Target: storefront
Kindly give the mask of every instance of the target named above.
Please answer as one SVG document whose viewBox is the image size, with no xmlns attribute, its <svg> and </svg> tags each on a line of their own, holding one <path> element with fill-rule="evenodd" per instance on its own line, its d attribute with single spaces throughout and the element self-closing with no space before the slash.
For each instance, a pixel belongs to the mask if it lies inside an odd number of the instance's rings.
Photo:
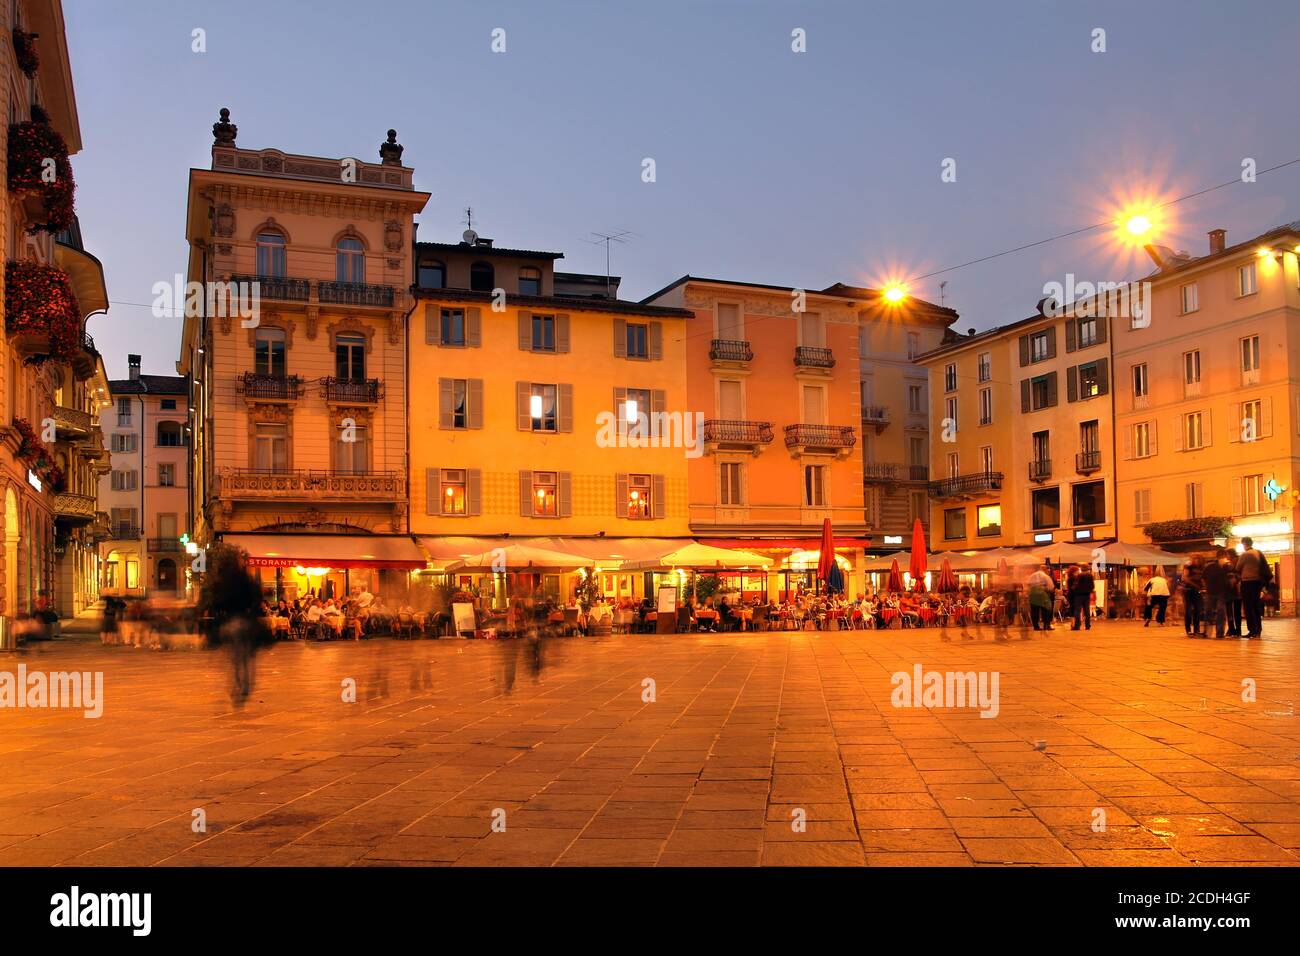
<svg viewBox="0 0 1300 956">
<path fill-rule="evenodd" d="M 268 600 L 292 600 L 306 596 L 339 598 L 364 590 L 383 597 L 387 603 L 405 602 L 410 590 L 412 574 L 426 568 L 426 558 L 409 536 L 280 534 L 226 534 L 221 541 L 247 552 L 249 565 L 257 575 Z"/>
</svg>

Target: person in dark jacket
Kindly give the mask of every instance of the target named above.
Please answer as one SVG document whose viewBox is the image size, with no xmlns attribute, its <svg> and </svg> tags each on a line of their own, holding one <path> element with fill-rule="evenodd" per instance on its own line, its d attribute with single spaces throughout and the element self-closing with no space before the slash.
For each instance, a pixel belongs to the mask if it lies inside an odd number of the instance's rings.
<svg viewBox="0 0 1300 956">
<path fill-rule="evenodd" d="M 1247 625 L 1246 639 L 1261 637 L 1263 608 L 1262 595 L 1264 587 L 1271 578 L 1271 569 L 1265 556 L 1255 546 L 1251 537 L 1244 537 L 1241 542 L 1243 550 L 1236 561 L 1236 570 L 1240 583 L 1241 600 Z"/>
<path fill-rule="evenodd" d="M 1216 639 L 1223 639 L 1225 630 L 1226 606 L 1228 595 L 1228 578 L 1227 569 L 1224 564 L 1226 556 L 1224 549 L 1220 548 L 1213 559 L 1205 564 L 1203 576 L 1205 592 L 1204 625 L 1207 636 L 1212 622 L 1214 626 Z"/>
<path fill-rule="evenodd" d="M 1202 559 L 1198 556 L 1193 558 L 1185 565 L 1179 584 L 1183 603 L 1185 631 L 1188 637 L 1201 637 L 1205 635 L 1201 628 L 1201 612 L 1202 608 L 1201 591 L 1203 579 Z"/>
<path fill-rule="evenodd" d="M 1089 567 L 1080 567 L 1073 570 L 1069 580 L 1069 597 L 1072 620 L 1072 630 L 1080 630 L 1081 622 L 1086 630 L 1091 630 L 1091 601 L 1095 592 L 1095 580 Z"/>
</svg>

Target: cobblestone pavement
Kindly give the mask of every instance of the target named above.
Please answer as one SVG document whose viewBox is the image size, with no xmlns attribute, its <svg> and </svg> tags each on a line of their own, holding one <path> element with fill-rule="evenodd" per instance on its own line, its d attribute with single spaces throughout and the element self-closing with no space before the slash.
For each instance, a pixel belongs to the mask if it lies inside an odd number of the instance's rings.
<svg viewBox="0 0 1300 956">
<path fill-rule="evenodd" d="M 1295 620 L 1269 620 L 1264 641 L 1187 640 L 1180 629 L 1109 623 L 1079 634 L 1060 628 L 1031 640 L 942 641 L 938 630 L 619 637 L 544 641 L 539 666 L 529 642 L 401 641 L 278 645 L 260 655 L 254 697 L 242 711 L 230 707 L 226 659 L 214 652 L 155 652 L 73 639 L 0 656 L 0 671 L 102 670 L 105 712 L 96 720 L 71 710 L 0 709 L 0 864 L 11 865 L 1091 865 L 1300 864 L 1300 628 Z M 891 674 L 925 670 L 999 672 L 998 714 L 987 720 L 972 708 L 893 707 Z M 348 679 L 356 681 L 357 703 L 342 700 Z M 195 810 L 203 813 L 207 832 L 195 832 Z M 1242 700 L 1252 681 L 1258 698 Z"/>
</svg>

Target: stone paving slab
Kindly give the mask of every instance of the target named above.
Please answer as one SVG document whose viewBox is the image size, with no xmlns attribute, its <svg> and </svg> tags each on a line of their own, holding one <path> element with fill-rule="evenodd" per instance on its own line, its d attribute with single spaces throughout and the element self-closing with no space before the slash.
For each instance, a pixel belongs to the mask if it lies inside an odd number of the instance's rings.
<svg viewBox="0 0 1300 956">
<path fill-rule="evenodd" d="M 1082 635 L 1061 629 L 1027 640 L 942 641 L 938 630 L 619 637 L 546 641 L 539 675 L 531 675 L 525 643 L 461 641 L 378 641 L 278 645 L 259 655 L 254 698 L 241 710 L 229 704 L 227 660 L 215 652 L 162 653 L 73 639 L 0 656 L 0 671 L 102 671 L 105 714 L 93 720 L 72 709 L 0 708 L 0 865 L 519 866 L 1119 866 L 1300 865 L 1300 623 L 1270 619 L 1264 641 L 1189 641 L 1175 632 L 1107 622 Z M 962 706 L 895 706 L 895 675 L 926 671 L 999 675 L 996 717 Z M 342 699 L 348 680 L 355 682 L 357 702 Z"/>
</svg>

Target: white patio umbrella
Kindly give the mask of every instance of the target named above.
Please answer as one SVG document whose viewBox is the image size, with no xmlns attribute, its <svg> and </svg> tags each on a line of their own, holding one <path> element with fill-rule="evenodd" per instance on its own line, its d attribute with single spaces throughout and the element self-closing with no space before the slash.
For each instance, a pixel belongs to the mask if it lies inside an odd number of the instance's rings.
<svg viewBox="0 0 1300 956">
<path fill-rule="evenodd" d="M 1087 563 L 1092 562 L 1094 545 L 1081 545 L 1069 542 L 1056 542 L 1031 549 L 1031 553 L 1043 561 L 1047 561 L 1053 564 L 1078 563 Z"/>
<path fill-rule="evenodd" d="M 592 563 L 575 555 L 528 544 L 510 544 L 467 557 L 448 566 L 447 571 L 482 570 L 503 571 L 509 569 L 544 568 L 576 568 Z"/>
<path fill-rule="evenodd" d="M 1100 546 L 1103 553 L 1103 559 L 1106 564 L 1138 566 L 1147 565 L 1178 565 L 1184 560 L 1184 556 L 1173 554 L 1152 546 L 1128 544 L 1120 541 Z"/>
<path fill-rule="evenodd" d="M 620 570 L 652 570 L 666 568 L 734 570 L 745 569 L 765 569 L 773 564 L 772 559 L 748 551 L 719 548 L 694 541 L 666 553 L 657 558 L 626 561 L 619 565 Z"/>
</svg>

